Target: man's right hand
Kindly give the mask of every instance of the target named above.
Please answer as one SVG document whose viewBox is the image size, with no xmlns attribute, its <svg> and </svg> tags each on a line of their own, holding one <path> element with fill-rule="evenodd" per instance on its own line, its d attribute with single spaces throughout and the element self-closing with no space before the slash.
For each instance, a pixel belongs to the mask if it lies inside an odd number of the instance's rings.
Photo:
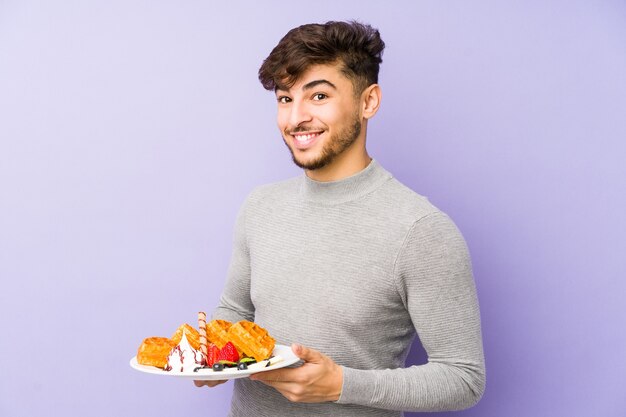
<svg viewBox="0 0 626 417">
<path fill-rule="evenodd" d="M 194 380 L 194 383 L 196 387 L 208 386 L 209 387 L 214 387 L 224 383 L 228 381 L 226 380 L 211 380 L 205 381 L 207 380 Z"/>
</svg>

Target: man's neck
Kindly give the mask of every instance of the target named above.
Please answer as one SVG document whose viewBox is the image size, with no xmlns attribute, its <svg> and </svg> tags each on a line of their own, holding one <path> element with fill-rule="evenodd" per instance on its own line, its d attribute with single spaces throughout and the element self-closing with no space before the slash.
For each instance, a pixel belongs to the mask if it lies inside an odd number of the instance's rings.
<svg viewBox="0 0 626 417">
<path fill-rule="evenodd" d="M 320 182 L 324 182 L 337 181 L 351 176 L 360 172 L 368 166 L 372 159 L 368 154 L 366 150 L 362 148 L 362 153 L 355 155 L 351 155 L 347 153 L 340 155 L 328 165 L 322 168 L 315 170 L 305 170 L 306 175 L 311 179 Z"/>
</svg>

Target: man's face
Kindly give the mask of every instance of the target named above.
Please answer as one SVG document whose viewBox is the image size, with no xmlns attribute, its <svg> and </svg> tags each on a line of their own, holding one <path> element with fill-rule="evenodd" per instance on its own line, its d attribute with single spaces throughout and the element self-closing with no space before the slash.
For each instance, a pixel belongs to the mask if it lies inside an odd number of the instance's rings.
<svg viewBox="0 0 626 417">
<path fill-rule="evenodd" d="M 362 121 L 359 112 L 359 99 L 355 96 L 352 83 L 340 70 L 338 65 L 315 65 L 308 69 L 288 90 L 277 88 L 276 93 L 278 104 L 277 122 L 285 143 L 290 150 L 295 164 L 306 170 L 316 170 L 332 164 L 337 158 L 351 148 L 362 133 Z"/>
</svg>

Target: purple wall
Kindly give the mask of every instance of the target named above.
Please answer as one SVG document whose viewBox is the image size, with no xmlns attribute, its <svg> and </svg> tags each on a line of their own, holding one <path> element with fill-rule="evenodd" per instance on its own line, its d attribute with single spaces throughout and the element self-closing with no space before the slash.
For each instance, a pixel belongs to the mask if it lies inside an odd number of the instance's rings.
<svg viewBox="0 0 626 417">
<path fill-rule="evenodd" d="M 275 128 L 275 101 L 256 81 L 257 66 L 289 28 L 306 22 L 356 18 L 378 26 L 387 44 L 381 76 L 384 99 L 382 109 L 370 126 L 369 151 L 397 177 L 450 214 L 465 234 L 472 253 L 482 313 L 488 376 L 487 392 L 477 407 L 454 415 L 477 416 L 626 416 L 625 249 L 626 168 L 626 4 L 622 1 L 409 2 L 393 7 L 370 1 L 320 1 L 288 9 L 285 2 L 263 2 L 245 7 L 209 2 L 119 1 L 47 2 L 0 1 L 0 277 L 3 285 L 0 294 L 0 416 L 62 415 L 67 416 L 223 416 L 229 403 L 231 384 L 200 390 L 185 381 L 139 374 L 127 365 L 144 336 L 169 335 L 182 322 L 194 320 L 198 309 L 211 310 L 220 294 L 229 259 L 232 227 L 239 204 L 255 185 L 298 175 Z M 418 347 L 410 358 L 416 363 L 425 359 Z"/>
</svg>

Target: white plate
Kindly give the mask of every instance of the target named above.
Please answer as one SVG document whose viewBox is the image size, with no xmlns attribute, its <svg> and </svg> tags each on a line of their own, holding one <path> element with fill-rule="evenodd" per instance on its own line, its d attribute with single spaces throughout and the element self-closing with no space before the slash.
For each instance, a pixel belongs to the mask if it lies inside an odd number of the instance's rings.
<svg viewBox="0 0 626 417">
<path fill-rule="evenodd" d="M 222 371 L 214 371 L 211 369 L 201 369 L 196 372 L 191 371 L 185 372 L 166 371 L 157 367 L 142 365 L 137 362 L 136 356 L 130 360 L 130 366 L 139 371 L 151 374 L 171 376 L 196 380 L 226 380 L 247 377 L 252 374 L 282 368 L 291 365 L 299 361 L 299 358 L 293 354 L 290 346 L 280 345 L 276 345 L 273 352 L 274 358 L 270 359 L 270 365 L 267 367 L 267 361 L 264 361 L 249 365 L 247 370 L 239 370 L 235 368 L 226 368 Z"/>
</svg>

